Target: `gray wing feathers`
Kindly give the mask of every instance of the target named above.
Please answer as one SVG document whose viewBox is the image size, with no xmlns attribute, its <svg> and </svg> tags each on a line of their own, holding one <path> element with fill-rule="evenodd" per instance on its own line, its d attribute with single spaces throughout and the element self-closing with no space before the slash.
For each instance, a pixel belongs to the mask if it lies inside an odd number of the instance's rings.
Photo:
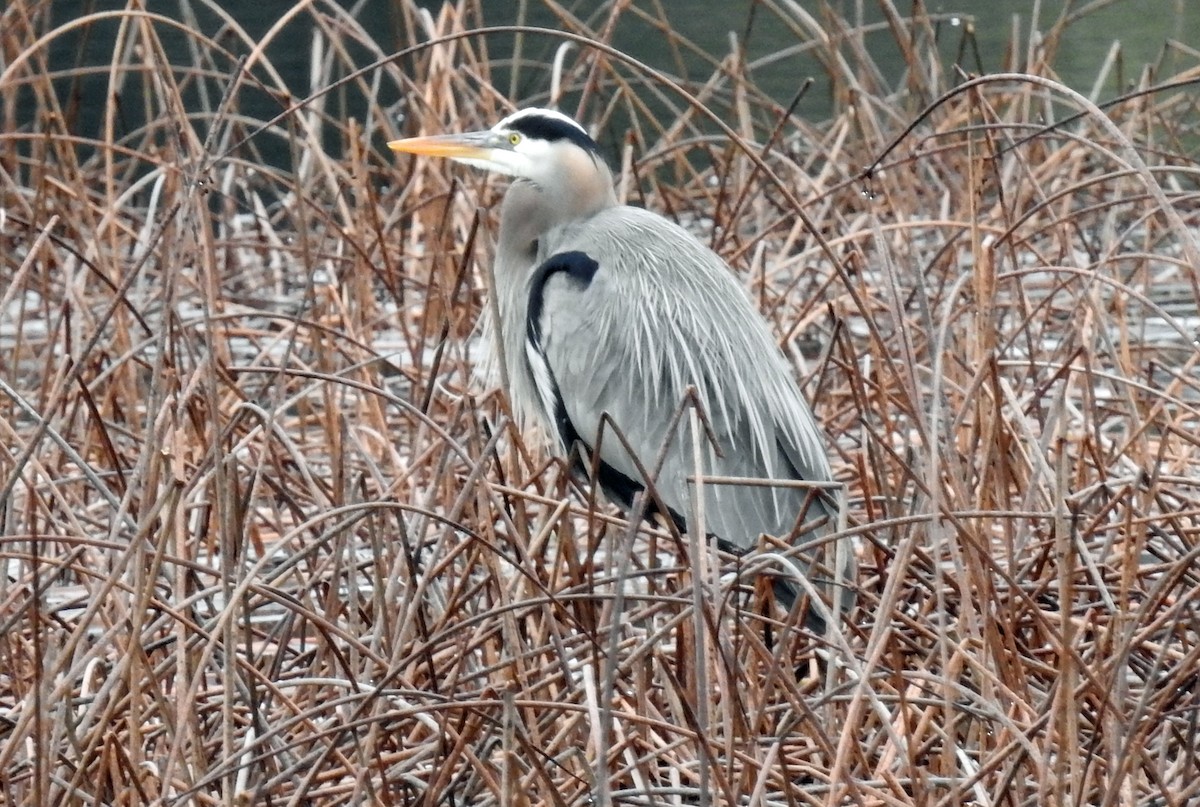
<svg viewBox="0 0 1200 807">
<path fill-rule="evenodd" d="M 831 476 L 820 433 L 769 330 L 723 262 L 680 228 L 640 209 L 612 208 L 554 233 L 543 247 L 548 255 L 576 249 L 596 260 L 601 267 L 586 289 L 564 277 L 551 277 L 546 284 L 541 324 L 543 353 L 562 393 L 564 406 L 581 439 L 594 447 L 604 412 L 621 428 L 645 468 L 653 467 L 667 433 L 667 425 L 690 385 L 696 387 L 719 443 L 719 451 L 705 441 L 705 471 L 708 475 L 827 481 Z M 756 545 L 760 534 L 789 535 L 811 491 L 801 488 L 708 484 L 705 489 L 706 530 L 744 549 Z M 666 505 L 687 518 L 693 510 L 687 477 L 695 475 L 686 418 L 667 453 L 656 487 Z M 633 461 L 610 434 L 601 445 L 600 458 L 633 479 L 640 478 Z M 809 507 L 809 519 L 828 514 L 833 508 Z"/>
</svg>

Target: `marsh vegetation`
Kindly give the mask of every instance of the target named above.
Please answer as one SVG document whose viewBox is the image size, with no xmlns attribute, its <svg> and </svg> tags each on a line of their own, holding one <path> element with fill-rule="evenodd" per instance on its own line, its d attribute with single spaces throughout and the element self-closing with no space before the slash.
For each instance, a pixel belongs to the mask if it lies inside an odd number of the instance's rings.
<svg viewBox="0 0 1200 807">
<path fill-rule="evenodd" d="M 648 66 L 606 45 L 627 15 L 658 21 L 655 2 L 616 4 L 592 21 L 561 12 L 560 34 L 524 30 L 524 42 L 568 41 L 554 98 L 550 64 L 513 65 L 490 57 L 471 0 L 428 13 L 403 0 L 399 41 L 382 41 L 334 4 L 297 5 L 289 13 L 313 24 L 309 87 L 286 86 L 264 49 L 208 3 L 90 15 L 53 29 L 47 2 L 12 0 L 0 17 L 0 800 L 7 804 L 454 804 L 458 805 L 711 804 L 1182 805 L 1200 800 L 1200 285 L 1200 57 L 1176 43 L 1104 107 L 1054 80 L 1059 25 L 1012 43 L 1009 72 L 971 78 L 952 57 L 969 51 L 970 26 L 925 14 L 888 16 L 888 29 L 910 69 L 885 75 L 834 4 L 761 4 L 756 24 L 787 25 L 822 66 L 812 85 L 833 100 L 828 120 L 806 120 L 760 89 L 734 41 L 699 81 Z M 382 144 L 399 136 L 487 127 L 515 107 L 558 103 L 611 145 L 622 197 L 682 221 L 730 261 L 794 361 L 826 436 L 860 558 L 860 608 L 832 643 L 845 667 L 804 683 L 793 672 L 812 642 L 768 616 L 734 558 L 705 578 L 687 567 L 686 536 L 625 522 L 514 423 L 495 384 L 476 377 L 493 221 L 503 183 L 436 161 L 397 160 Z M 94 26 L 111 39 L 103 60 L 50 60 L 53 42 Z M 74 127 L 83 106 L 101 114 L 96 134 Z M 100 75 L 103 95 L 72 92 Z"/>
</svg>

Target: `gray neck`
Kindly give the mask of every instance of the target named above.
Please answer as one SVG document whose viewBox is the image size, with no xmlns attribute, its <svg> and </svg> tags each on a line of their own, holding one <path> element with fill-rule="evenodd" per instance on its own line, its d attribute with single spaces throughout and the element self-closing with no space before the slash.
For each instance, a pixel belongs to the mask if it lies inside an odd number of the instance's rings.
<svg viewBox="0 0 1200 807">
<path fill-rule="evenodd" d="M 567 224 L 578 221 L 617 204 L 609 169 L 598 159 L 579 149 L 576 165 L 564 165 L 560 186 L 548 189 L 523 179 L 514 181 L 505 195 L 501 210 L 499 239 L 493 277 L 500 316 L 500 334 L 510 400 L 520 425 L 528 426 L 545 420 L 527 368 L 525 351 L 528 284 L 533 271 L 548 255 L 547 236 Z M 553 435 L 553 424 L 542 423 L 548 436 Z"/>
</svg>

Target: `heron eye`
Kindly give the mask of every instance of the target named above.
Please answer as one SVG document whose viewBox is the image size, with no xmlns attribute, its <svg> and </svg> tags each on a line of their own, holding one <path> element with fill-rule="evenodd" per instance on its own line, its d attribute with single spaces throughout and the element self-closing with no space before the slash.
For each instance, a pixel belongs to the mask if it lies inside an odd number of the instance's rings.
<svg viewBox="0 0 1200 807">
<path fill-rule="evenodd" d="M 514 146 L 518 145 L 522 141 L 522 137 L 519 133 L 511 132 L 508 137 L 510 144 Z"/>
</svg>

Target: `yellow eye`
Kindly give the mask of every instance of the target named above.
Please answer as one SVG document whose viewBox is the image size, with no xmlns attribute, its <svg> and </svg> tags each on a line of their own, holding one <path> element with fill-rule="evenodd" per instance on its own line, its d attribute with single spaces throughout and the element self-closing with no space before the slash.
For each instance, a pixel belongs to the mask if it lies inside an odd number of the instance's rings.
<svg viewBox="0 0 1200 807">
<path fill-rule="evenodd" d="M 522 137 L 519 133 L 513 132 L 509 134 L 508 139 L 511 145 L 514 146 L 518 145 L 521 141 Z"/>
</svg>

